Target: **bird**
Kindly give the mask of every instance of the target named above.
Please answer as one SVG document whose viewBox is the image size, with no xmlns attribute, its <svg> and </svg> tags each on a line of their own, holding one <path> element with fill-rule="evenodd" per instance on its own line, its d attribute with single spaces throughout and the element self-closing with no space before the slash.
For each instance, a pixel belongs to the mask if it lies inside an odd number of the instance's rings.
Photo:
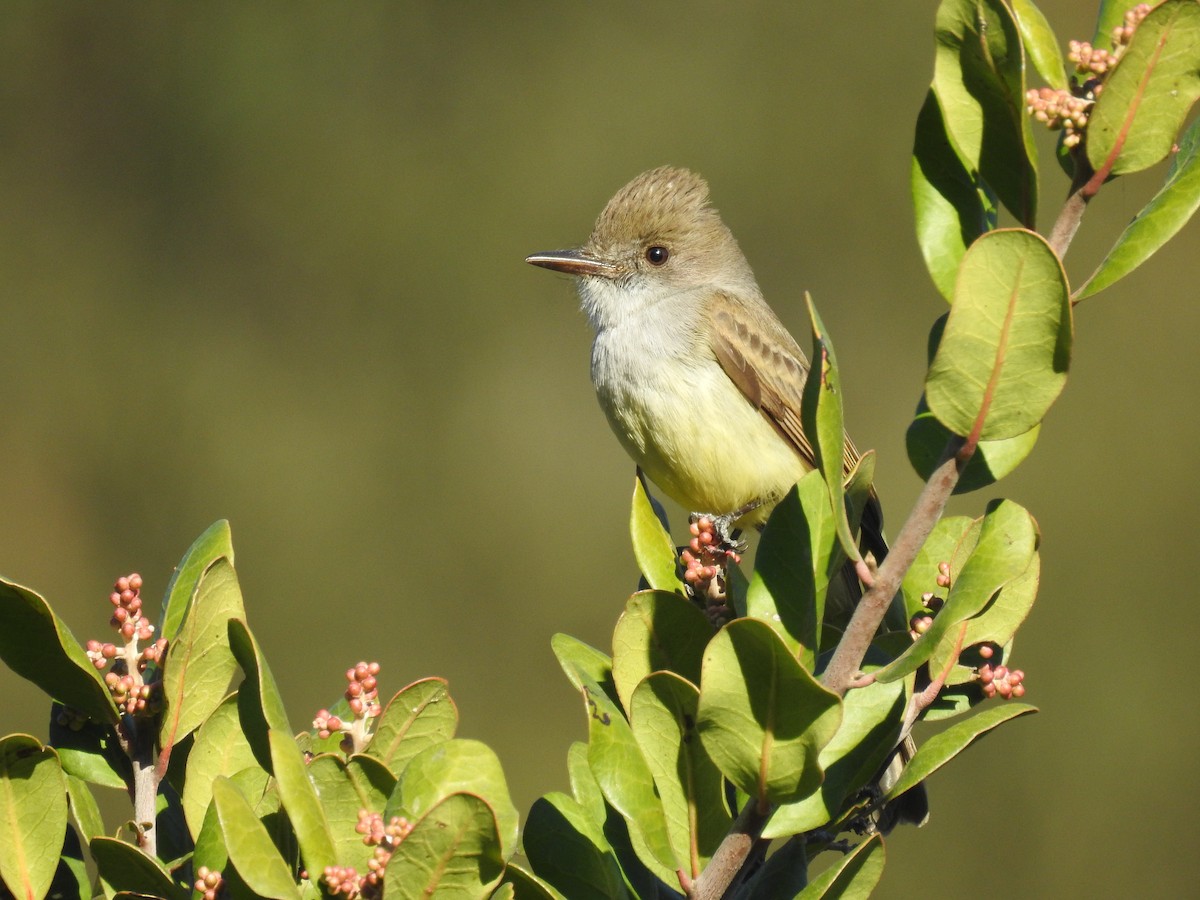
<svg viewBox="0 0 1200 900">
<path fill-rule="evenodd" d="M 816 463 L 814 449 L 801 421 L 802 393 L 810 366 L 806 355 L 764 299 L 747 259 L 710 200 L 706 180 L 687 169 L 665 166 L 646 171 L 619 190 L 602 211 L 588 240 L 580 248 L 531 254 L 527 263 L 576 276 L 582 308 L 592 327 L 591 378 L 600 404 L 619 442 L 650 479 L 685 509 L 728 523 L 732 529 L 763 526 L 773 508 Z M 879 502 L 873 494 L 863 513 L 862 542 L 880 562 L 886 553 Z M 844 466 L 848 473 L 861 458 L 852 441 L 845 441 Z"/>
<path fill-rule="evenodd" d="M 602 210 L 588 239 L 578 248 L 533 253 L 525 258 L 529 264 L 575 276 L 584 314 L 592 327 L 591 379 L 599 402 L 616 437 L 641 470 L 684 509 L 713 518 L 735 538 L 738 528 L 763 527 L 774 507 L 818 462 L 801 417 L 804 387 L 811 366 L 806 355 L 765 300 L 746 257 L 711 201 L 707 181 L 685 168 L 663 166 L 642 173 L 619 190 Z M 867 827 L 887 832 L 899 821 L 923 824 L 929 813 L 923 784 L 878 810 Z M 861 516 L 860 544 L 881 563 L 887 552 L 879 500 L 873 488 Z M 908 735 L 877 775 L 878 790 L 883 793 L 916 749 Z M 846 563 L 842 580 L 851 587 L 850 606 L 862 593 L 853 564 Z M 845 439 L 843 469 L 849 473 L 862 458 L 852 441 Z"/>
</svg>

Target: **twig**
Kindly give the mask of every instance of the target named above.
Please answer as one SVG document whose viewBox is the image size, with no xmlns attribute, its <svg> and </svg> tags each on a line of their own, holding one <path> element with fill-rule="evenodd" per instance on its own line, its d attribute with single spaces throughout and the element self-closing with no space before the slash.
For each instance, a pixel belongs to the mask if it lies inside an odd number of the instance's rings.
<svg viewBox="0 0 1200 900">
<path fill-rule="evenodd" d="M 751 854 L 772 810 L 768 804 L 761 807 L 754 799 L 747 802 L 725 838 L 702 873 L 694 880 L 690 897 L 694 900 L 721 900 Z"/>
<path fill-rule="evenodd" d="M 965 439 L 955 435 L 948 443 L 937 466 L 925 486 L 885 560 L 876 573 L 875 582 L 859 602 L 822 678 L 825 687 L 843 696 L 857 677 L 863 658 L 900 585 L 902 579 L 938 520 L 974 448 L 968 446 Z"/>
</svg>

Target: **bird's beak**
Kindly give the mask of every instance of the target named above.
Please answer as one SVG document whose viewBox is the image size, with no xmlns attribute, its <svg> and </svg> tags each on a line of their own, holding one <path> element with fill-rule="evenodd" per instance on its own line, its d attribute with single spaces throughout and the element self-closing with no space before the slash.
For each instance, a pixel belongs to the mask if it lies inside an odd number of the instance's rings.
<svg viewBox="0 0 1200 900">
<path fill-rule="evenodd" d="M 541 267 L 577 276 L 595 276 L 612 278 L 620 271 L 616 265 L 586 254 L 579 249 L 535 253 L 526 257 L 526 262 Z"/>
</svg>

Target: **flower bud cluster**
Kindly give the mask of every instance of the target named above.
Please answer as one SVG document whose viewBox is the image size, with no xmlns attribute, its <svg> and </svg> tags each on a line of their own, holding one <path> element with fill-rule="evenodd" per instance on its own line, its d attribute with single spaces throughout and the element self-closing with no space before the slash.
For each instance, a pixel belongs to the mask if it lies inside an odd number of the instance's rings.
<svg viewBox="0 0 1200 900">
<path fill-rule="evenodd" d="M 319 710 L 312 722 L 319 738 L 326 739 L 336 733 L 346 733 L 341 746 L 347 752 L 354 752 L 363 748 L 369 738 L 369 722 L 380 714 L 381 708 L 378 698 L 378 687 L 377 676 L 380 670 L 378 662 L 361 661 L 344 673 L 348 683 L 344 696 L 353 715 L 352 721 L 347 721 L 325 709 Z"/>
<path fill-rule="evenodd" d="M 1112 31 L 1112 49 L 1098 48 L 1086 41 L 1069 41 L 1067 59 L 1075 65 L 1075 76 L 1071 80 L 1071 90 L 1046 88 L 1027 90 L 1026 99 L 1029 114 L 1052 130 L 1064 130 L 1063 145 L 1068 148 L 1077 146 L 1082 139 L 1091 107 L 1103 89 L 1102 81 L 1125 53 L 1136 29 L 1151 9 L 1150 4 L 1142 3 L 1127 11 L 1122 23 Z"/>
<path fill-rule="evenodd" d="M 148 666 L 161 662 L 167 647 L 167 641 L 161 638 L 139 651 L 138 642 L 152 639 L 155 628 L 144 614 L 140 590 L 144 581 L 138 573 L 117 578 L 108 599 L 113 608 L 110 624 L 122 638 L 119 643 L 90 640 L 86 642 L 86 654 L 97 670 L 108 670 L 103 678 L 114 700 L 129 715 L 147 715 L 158 709 L 158 685 L 146 682 L 144 674 Z"/>
<path fill-rule="evenodd" d="M 932 627 L 934 617 L 944 606 L 945 600 L 933 592 L 924 592 L 922 596 L 923 611 L 914 614 L 909 623 L 911 637 L 915 640 Z M 943 561 L 938 563 L 938 574 L 936 578 L 936 583 L 939 588 L 948 589 L 951 584 L 950 566 L 948 562 Z"/>
<path fill-rule="evenodd" d="M 977 676 L 985 696 L 990 699 L 998 696 L 1005 700 L 1022 697 L 1025 693 L 1024 672 L 1018 669 L 1010 669 L 1003 665 L 993 666 L 986 662 L 978 671 Z M 984 659 L 988 659 L 994 654 L 991 646 L 985 645 L 980 648 L 980 654 Z"/>
<path fill-rule="evenodd" d="M 364 836 L 362 841 L 365 845 L 375 847 L 374 855 L 368 862 L 368 873 L 360 875 L 354 867 L 329 866 L 324 871 L 324 881 L 330 894 L 343 895 L 351 900 L 375 900 L 382 897 L 384 873 L 388 862 L 398 846 L 412 831 L 414 826 L 405 817 L 394 817 L 385 825 L 381 815 L 360 808 L 356 831 Z"/>
<path fill-rule="evenodd" d="M 200 866 L 196 872 L 197 879 L 194 884 L 194 890 L 202 895 L 203 900 L 213 900 L 224 895 L 224 880 L 221 871 L 213 871 L 204 866 Z"/>
<path fill-rule="evenodd" d="M 725 602 L 725 572 L 729 564 L 740 564 L 741 558 L 735 547 L 723 536 L 718 522 L 706 516 L 700 516 L 688 526 L 692 536 L 687 547 L 679 554 L 684 567 L 684 580 L 696 598 L 703 599 L 707 604 L 709 616 L 717 624 L 732 615 Z"/>
</svg>

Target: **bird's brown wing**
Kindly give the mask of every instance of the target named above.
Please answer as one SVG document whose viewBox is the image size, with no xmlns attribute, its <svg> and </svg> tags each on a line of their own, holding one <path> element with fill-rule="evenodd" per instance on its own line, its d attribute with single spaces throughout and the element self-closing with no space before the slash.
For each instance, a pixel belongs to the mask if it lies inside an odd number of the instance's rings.
<svg viewBox="0 0 1200 900">
<path fill-rule="evenodd" d="M 807 358 L 790 334 L 761 300 L 752 305 L 732 295 L 721 293 L 715 296 L 709 311 L 712 323 L 712 350 L 723 370 L 744 395 L 794 448 L 808 466 L 815 468 L 815 452 L 802 424 L 801 408 L 804 386 L 809 370 Z M 860 524 L 864 547 L 872 552 L 881 563 L 888 550 L 882 531 L 882 511 L 873 487 L 866 506 L 862 512 Z M 858 462 L 861 456 L 848 436 L 844 445 L 843 470 L 848 473 Z"/>
<path fill-rule="evenodd" d="M 733 296 L 721 293 L 715 297 L 710 310 L 712 325 L 712 348 L 716 358 L 728 376 L 754 406 L 760 410 L 785 439 L 789 441 L 810 467 L 815 467 L 815 452 L 803 428 L 801 417 L 802 394 L 809 367 L 806 356 L 791 336 L 765 304 L 752 308 Z M 843 465 L 847 473 L 858 461 L 859 455 L 852 442 L 846 439 Z"/>
</svg>

